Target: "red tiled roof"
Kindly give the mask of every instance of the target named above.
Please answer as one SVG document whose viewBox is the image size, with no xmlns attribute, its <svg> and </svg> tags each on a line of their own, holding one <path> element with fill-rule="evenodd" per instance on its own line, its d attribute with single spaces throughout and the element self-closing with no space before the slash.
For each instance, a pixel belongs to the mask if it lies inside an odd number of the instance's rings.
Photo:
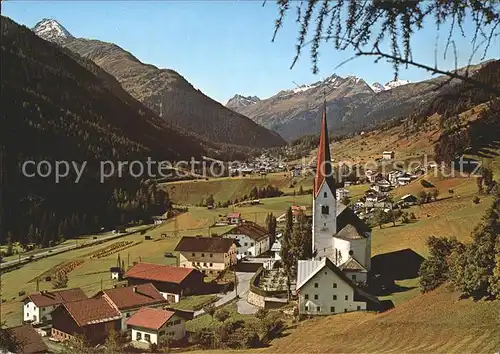
<svg viewBox="0 0 500 354">
<path fill-rule="evenodd" d="M 122 318 L 120 312 L 115 308 L 104 298 L 92 298 L 68 303 L 64 303 L 63 305 L 79 326 L 83 326 L 94 323 L 106 322 Z"/>
<path fill-rule="evenodd" d="M 314 197 L 317 197 L 320 190 L 322 186 L 323 182 L 326 182 L 330 188 L 331 192 L 335 194 L 334 187 L 335 189 L 332 173 L 333 172 L 331 162 L 329 143 L 327 123 L 326 112 L 326 102 L 323 107 L 320 139 L 317 154 L 317 162 L 316 173 L 314 183 Z"/>
<path fill-rule="evenodd" d="M 126 287 L 103 290 L 102 293 L 106 295 L 111 302 L 120 310 L 156 304 L 167 303 L 166 299 L 163 296 L 151 283 L 134 286 L 130 286 Z"/>
<path fill-rule="evenodd" d="M 8 329 L 13 335 L 16 340 L 20 346 L 20 352 L 28 354 L 41 353 L 47 353 L 49 350 L 47 346 L 43 341 L 41 337 L 31 325 L 27 324 L 22 326 L 13 327 Z"/>
<path fill-rule="evenodd" d="M 154 281 L 166 282 L 179 284 L 190 274 L 196 270 L 188 268 L 168 266 L 148 263 L 140 263 L 135 265 L 131 268 L 125 273 L 125 277 L 143 279 Z"/>
<path fill-rule="evenodd" d="M 32 294 L 27 297 L 38 307 L 43 307 L 60 304 L 66 302 L 79 301 L 77 300 L 87 299 L 87 297 L 81 288 L 75 288 L 73 289 L 62 290 L 56 291 L 48 291 L 40 292 Z"/>
<path fill-rule="evenodd" d="M 227 216 L 227 217 L 232 218 L 238 218 L 242 216 L 240 215 L 242 214 L 238 213 L 234 212 L 236 213 L 229 213 Z"/>
<path fill-rule="evenodd" d="M 247 222 L 240 225 L 236 226 L 225 234 L 242 234 L 247 236 L 256 241 L 259 241 L 269 236 L 268 231 L 263 227 L 255 223 L 251 222 Z"/>
<path fill-rule="evenodd" d="M 175 313 L 175 312 L 158 309 L 143 307 L 138 311 L 131 316 L 126 322 L 127 326 L 135 326 L 150 329 L 157 330 L 161 328 Z"/>
<path fill-rule="evenodd" d="M 227 239 L 220 237 L 192 237 L 184 236 L 177 245 L 175 249 L 176 251 L 185 252 L 206 252 L 221 253 L 225 253 L 229 251 L 234 242 L 232 239 Z"/>
</svg>

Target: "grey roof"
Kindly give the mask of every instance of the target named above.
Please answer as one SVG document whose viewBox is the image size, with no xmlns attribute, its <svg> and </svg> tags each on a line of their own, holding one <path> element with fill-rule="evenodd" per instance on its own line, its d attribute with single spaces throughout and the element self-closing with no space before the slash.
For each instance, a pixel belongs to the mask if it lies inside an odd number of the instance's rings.
<svg viewBox="0 0 500 354">
<path fill-rule="evenodd" d="M 337 201 L 337 232 L 339 232 L 348 225 L 352 225 L 356 230 L 359 235 L 366 238 L 365 233 L 372 231 L 365 223 L 365 222 L 358 217 L 352 210 L 343 204 Z"/>
<path fill-rule="evenodd" d="M 351 255 L 346 262 L 339 266 L 339 268 L 343 271 L 356 271 L 367 272 L 367 269 L 353 257 Z"/>
<path fill-rule="evenodd" d="M 360 234 L 356 228 L 352 225 L 348 224 L 338 232 L 334 237 L 346 240 L 353 240 L 366 238 L 364 236 Z"/>
<path fill-rule="evenodd" d="M 297 275 L 297 289 L 304 285 L 310 277 L 314 276 L 315 273 L 322 268 L 325 264 L 326 256 L 322 261 L 312 260 L 298 260 Z"/>
</svg>

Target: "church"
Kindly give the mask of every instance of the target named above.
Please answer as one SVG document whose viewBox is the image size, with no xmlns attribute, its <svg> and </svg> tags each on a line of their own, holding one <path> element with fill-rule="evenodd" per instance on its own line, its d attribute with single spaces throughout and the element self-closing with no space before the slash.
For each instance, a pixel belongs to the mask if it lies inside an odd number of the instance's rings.
<svg viewBox="0 0 500 354">
<path fill-rule="evenodd" d="M 349 208 L 336 199 L 336 185 L 330 153 L 326 114 L 326 105 L 323 110 L 320 139 L 317 155 L 317 165 L 313 193 L 313 213 L 312 238 L 313 260 L 299 260 L 297 268 L 297 292 L 299 299 L 299 313 L 311 315 L 324 315 L 336 313 L 370 309 L 379 300 L 359 288 L 358 284 L 366 282 L 371 263 L 371 229 Z"/>
</svg>

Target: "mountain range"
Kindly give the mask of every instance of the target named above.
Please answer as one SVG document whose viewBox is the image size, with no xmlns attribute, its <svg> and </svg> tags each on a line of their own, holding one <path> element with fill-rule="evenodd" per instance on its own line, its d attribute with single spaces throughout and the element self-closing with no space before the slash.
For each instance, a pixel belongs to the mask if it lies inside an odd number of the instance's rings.
<svg viewBox="0 0 500 354">
<path fill-rule="evenodd" d="M 157 114 L 168 123 L 182 130 L 196 134 L 208 142 L 256 148 L 264 148 L 282 145 L 286 142 L 276 133 L 261 126 L 245 116 L 225 107 L 196 89 L 180 74 L 173 70 L 158 68 L 152 65 L 143 63 L 130 53 L 115 44 L 92 39 L 76 38 L 58 22 L 52 19 L 44 19 L 36 24 L 32 31 L 42 38 L 62 46 L 83 57 L 91 60 L 118 80 L 125 90 L 135 98 Z"/>
<path fill-rule="evenodd" d="M 457 84 L 459 80 L 448 81 L 448 77 L 441 76 L 420 82 L 413 83 L 401 79 L 388 82 L 384 85 L 377 83 L 370 85 L 363 79 L 352 75 L 344 77 L 333 74 L 324 80 L 290 89 L 282 90 L 270 97 L 265 99 L 236 95 L 227 102 L 226 106 L 249 117 L 258 123 L 277 132 L 287 140 L 292 140 L 301 136 L 318 133 L 322 106 L 326 98 L 328 123 L 333 137 L 361 131 L 377 125 L 391 119 L 405 116 L 427 104 L 447 87 Z M 473 73 L 485 64 L 484 63 L 469 67 L 469 75 Z"/>
</svg>

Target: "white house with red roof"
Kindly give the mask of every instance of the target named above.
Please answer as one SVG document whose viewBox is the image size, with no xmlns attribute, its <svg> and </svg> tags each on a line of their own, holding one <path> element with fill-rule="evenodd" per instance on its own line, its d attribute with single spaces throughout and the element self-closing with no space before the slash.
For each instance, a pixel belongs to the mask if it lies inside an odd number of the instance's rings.
<svg viewBox="0 0 500 354">
<path fill-rule="evenodd" d="M 226 218 L 227 220 L 227 224 L 232 225 L 236 225 L 240 224 L 242 220 L 241 215 L 241 213 L 233 212 L 231 213 L 229 213 Z"/>
<path fill-rule="evenodd" d="M 24 322 L 29 322 L 33 324 L 43 323 L 51 321 L 51 312 L 59 305 L 68 302 L 76 301 L 88 298 L 81 288 L 74 288 L 72 289 L 54 291 L 42 291 L 27 296 L 23 301 L 23 318 Z"/>
<path fill-rule="evenodd" d="M 126 332 L 127 328 L 126 321 L 130 317 L 142 307 L 146 306 L 153 307 L 162 307 L 167 305 L 168 303 L 162 294 L 151 284 L 151 283 L 140 285 L 103 290 L 96 294 L 93 298 L 103 298 L 121 314 L 121 330 Z"/>
<path fill-rule="evenodd" d="M 146 307 L 143 307 L 128 319 L 126 323 L 131 330 L 132 345 L 137 343 L 147 345 L 154 344 L 161 344 L 167 337 L 173 340 L 177 340 L 182 339 L 185 335 L 185 319 L 172 311 Z"/>
</svg>

